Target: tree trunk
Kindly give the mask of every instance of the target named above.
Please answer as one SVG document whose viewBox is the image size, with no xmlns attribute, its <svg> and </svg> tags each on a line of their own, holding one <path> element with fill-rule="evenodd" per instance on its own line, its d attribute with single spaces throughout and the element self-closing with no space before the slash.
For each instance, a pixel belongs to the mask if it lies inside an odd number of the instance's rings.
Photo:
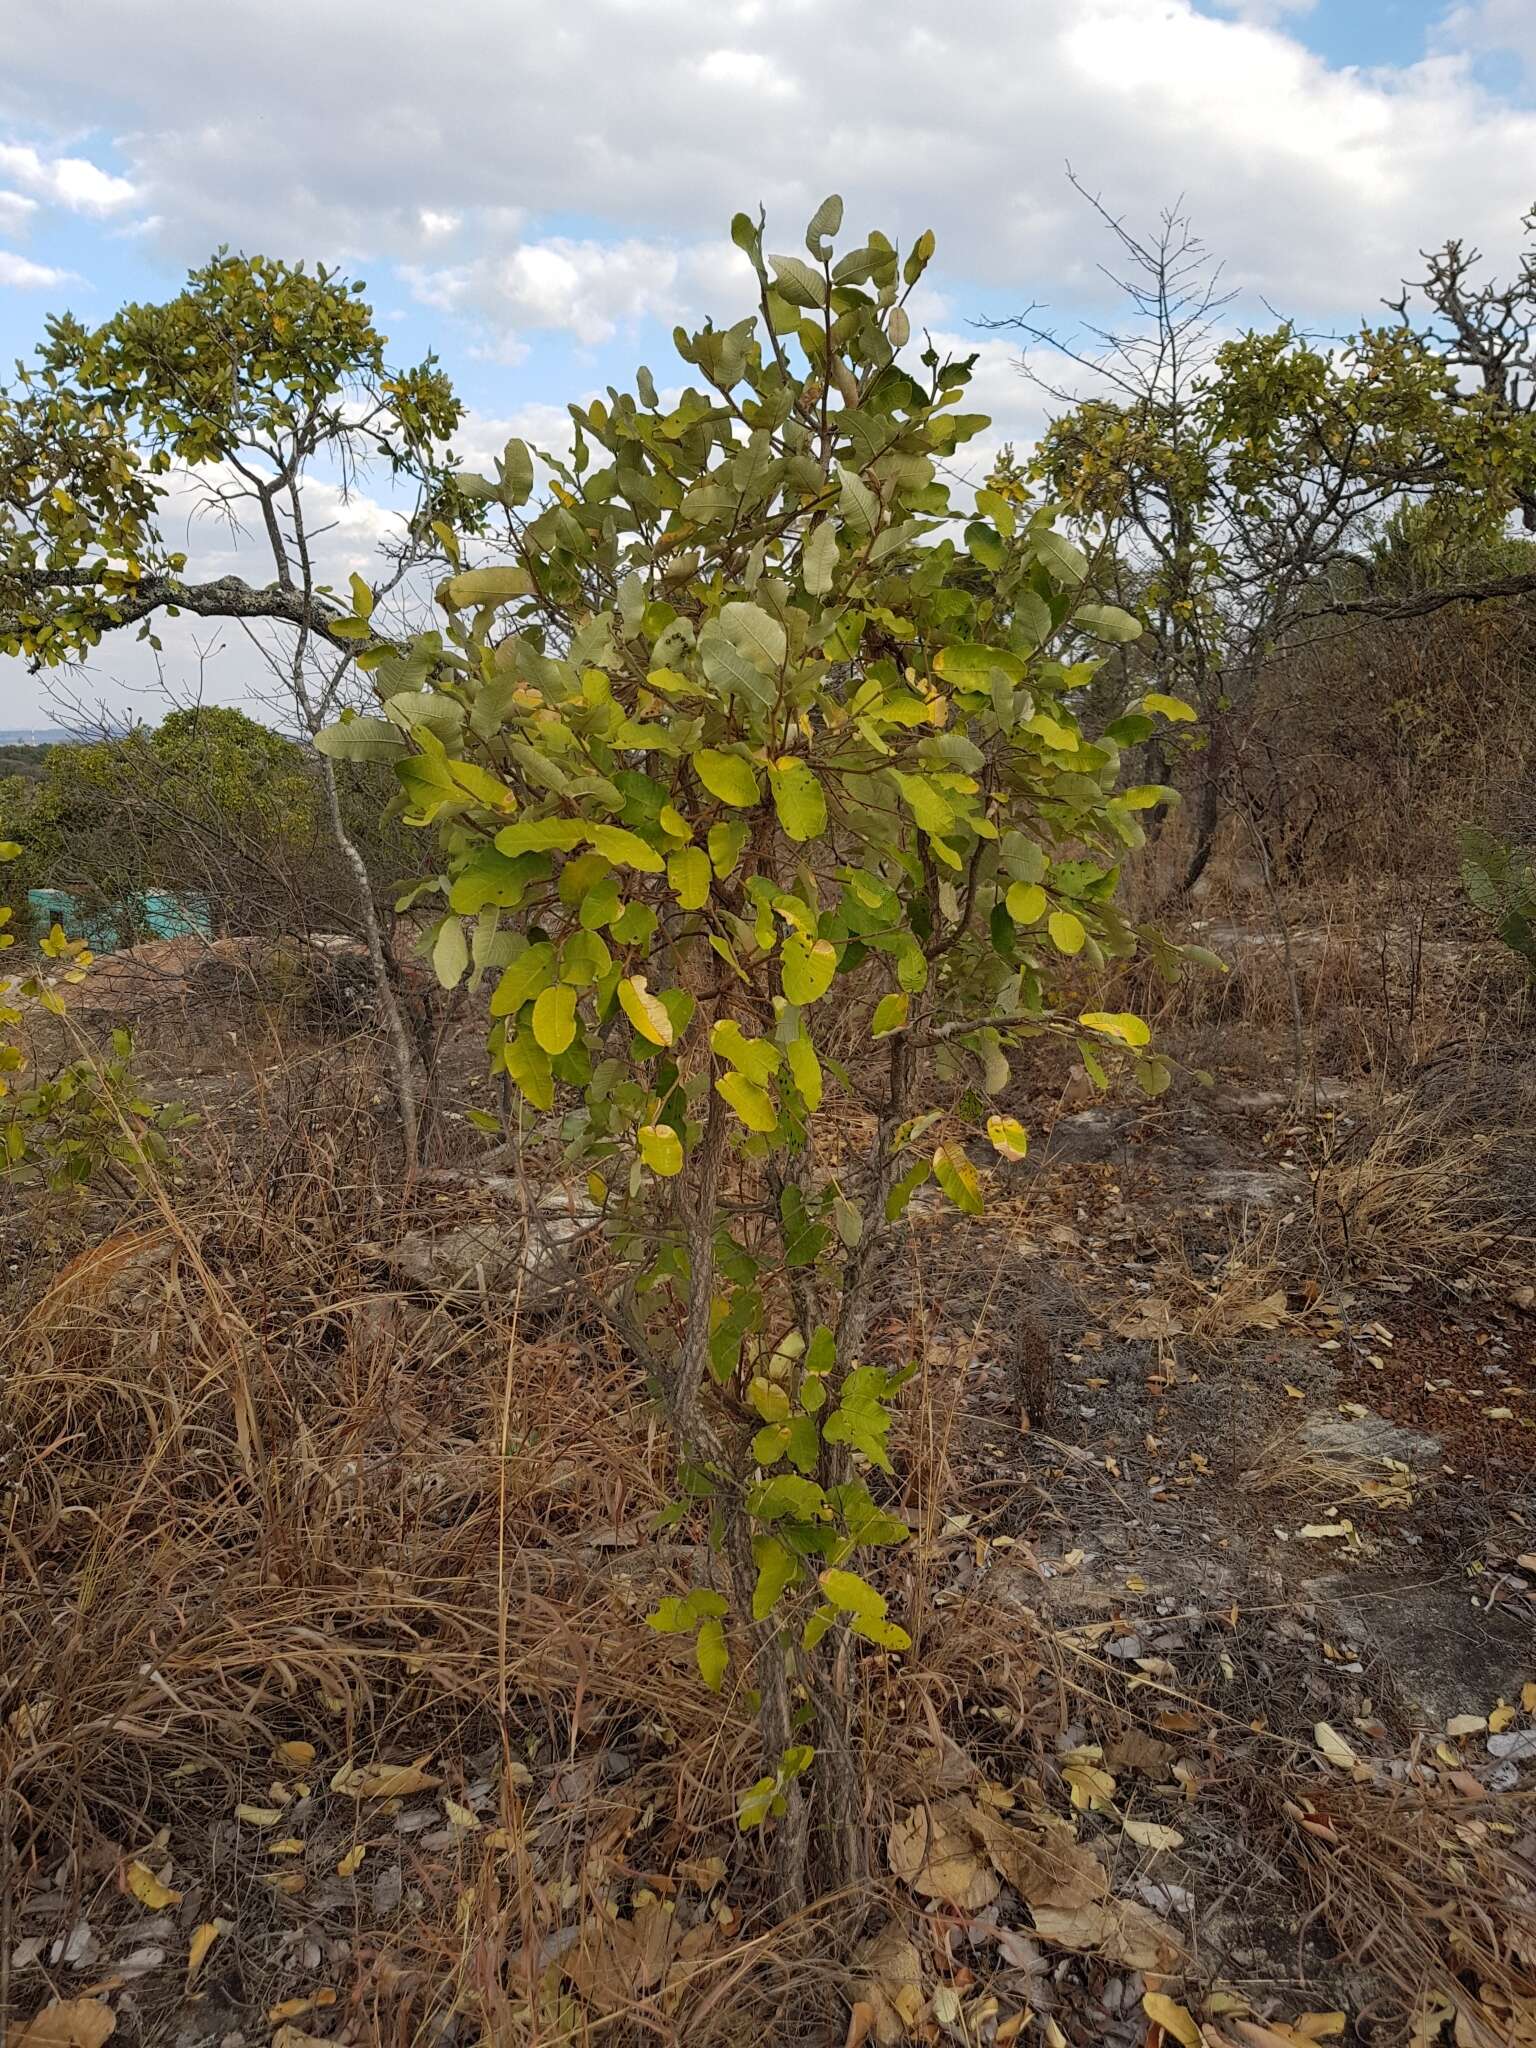
<svg viewBox="0 0 1536 2048">
<path fill-rule="evenodd" d="M 376 1000 L 389 1039 L 403 1133 L 407 1181 L 413 1180 L 420 1164 L 420 1113 L 411 1042 L 390 974 L 384 939 L 373 898 L 371 884 L 363 856 L 346 831 L 333 764 L 326 755 L 318 754 L 333 839 L 354 880 L 358 910 L 363 923 Z"/>
<path fill-rule="evenodd" d="M 1204 759 L 1204 772 L 1195 813 L 1195 845 L 1177 893 L 1182 897 L 1188 897 L 1205 871 L 1213 851 L 1215 837 L 1221 821 L 1221 785 L 1226 765 L 1227 737 L 1224 713 L 1217 712 L 1208 716 L 1209 740 Z"/>
</svg>

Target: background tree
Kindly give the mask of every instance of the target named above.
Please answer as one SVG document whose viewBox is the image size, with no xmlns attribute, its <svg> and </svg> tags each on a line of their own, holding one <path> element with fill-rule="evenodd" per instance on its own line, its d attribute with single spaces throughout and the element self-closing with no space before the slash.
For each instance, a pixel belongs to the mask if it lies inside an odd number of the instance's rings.
<svg viewBox="0 0 1536 2048">
<path fill-rule="evenodd" d="M 1111 274 L 1132 316 L 1124 328 L 1088 328 L 1083 345 L 1052 334 L 1027 313 L 1004 324 L 1049 347 L 1092 378 L 1087 393 L 1046 385 L 1065 404 L 1036 451 L 1035 473 L 1103 546 L 1103 576 L 1148 624 L 1138 657 L 1200 708 L 1203 745 L 1185 890 L 1196 883 L 1210 858 L 1243 717 L 1265 668 L 1301 619 L 1348 608 L 1375 527 L 1404 498 L 1463 504 L 1474 494 L 1490 519 L 1508 513 L 1533 474 L 1531 414 L 1468 396 L 1455 358 L 1403 320 L 1364 326 L 1340 344 L 1314 342 L 1290 324 L 1222 340 L 1223 317 L 1232 300 L 1186 217 L 1168 212 L 1154 237 L 1140 238 L 1093 201 L 1119 248 L 1123 267 Z"/>
<path fill-rule="evenodd" d="M 318 577 L 312 485 L 324 481 L 345 493 L 363 466 L 377 461 L 415 497 L 373 596 L 407 602 L 410 572 L 440 549 L 431 527 L 442 480 L 441 449 L 461 418 L 458 403 L 432 357 L 413 369 L 391 370 L 361 286 L 330 270 L 219 253 L 163 305 L 130 305 L 95 330 L 66 315 L 51 320 L 36 358 L 0 398 L 0 650 L 48 665 L 76 660 L 108 634 L 135 625 L 149 638 L 155 614 L 188 614 L 242 625 L 298 727 L 312 736 L 334 713 L 376 631 Z M 270 560 L 271 580 L 256 584 L 234 575 L 199 581 L 163 535 L 167 477 L 179 469 L 207 513 L 234 525 L 252 524 Z M 332 834 L 354 880 L 357 910 L 392 1045 L 408 1152 L 416 1156 L 418 1116 L 414 1063 L 364 859 L 347 830 L 329 763 L 321 768 Z"/>
</svg>

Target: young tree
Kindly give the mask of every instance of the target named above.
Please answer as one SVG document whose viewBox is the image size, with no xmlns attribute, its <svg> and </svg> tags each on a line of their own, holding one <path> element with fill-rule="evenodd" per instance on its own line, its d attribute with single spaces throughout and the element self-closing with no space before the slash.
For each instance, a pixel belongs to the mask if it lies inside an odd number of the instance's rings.
<svg viewBox="0 0 1536 2048">
<path fill-rule="evenodd" d="M 185 614 L 241 624 L 278 679 L 292 717 L 311 736 L 337 711 L 357 657 L 376 635 L 317 575 L 310 483 L 325 479 L 346 491 L 363 465 L 377 460 L 417 495 L 374 596 L 403 591 L 410 570 L 437 550 L 430 522 L 442 481 L 438 452 L 459 421 L 460 407 L 432 357 L 413 369 L 391 370 L 361 287 L 334 272 L 220 252 L 163 305 L 129 305 L 96 330 L 66 315 L 51 320 L 36 359 L 0 397 L 0 651 L 46 666 L 77 659 L 106 635 L 134 625 L 148 638 L 155 614 Z M 163 532 L 167 476 L 182 469 L 209 512 L 232 524 L 254 523 L 270 560 L 271 580 L 256 585 L 233 575 L 198 581 Z M 411 1047 L 394 989 L 365 862 L 346 828 L 329 762 L 321 764 L 333 838 L 355 881 L 357 908 L 394 1054 L 408 1154 L 416 1156 L 418 1113 Z"/>
<path fill-rule="evenodd" d="M 572 409 L 575 449 L 536 504 L 531 450 L 510 441 L 494 478 L 459 479 L 502 536 L 501 551 L 443 582 L 443 630 L 405 642 L 372 671 L 383 709 L 321 733 L 330 754 L 394 760 L 416 823 L 437 828 L 443 856 L 433 960 L 446 986 L 492 970 L 490 1052 L 588 1185 L 630 1275 L 625 1326 L 650 1369 L 679 1443 L 685 1515 L 707 1515 L 718 1561 L 707 1580 L 660 1604 L 653 1625 L 694 1636 L 702 1677 L 718 1689 L 733 1669 L 760 1694 L 765 1775 L 742 1795 L 741 1824 L 776 1820 L 784 1895 L 802 1899 L 813 1866 L 835 1882 L 858 1873 L 862 1830 L 853 1658 L 901 1651 L 908 1638 L 860 1569 L 864 1552 L 905 1537 L 889 1488 L 892 1403 L 906 1375 L 869 1359 L 868 1328 L 883 1256 L 905 1207 L 928 1179 L 964 1212 L 984 1205 L 963 1108 L 1007 1084 L 1010 1054 L 1048 1033 L 1070 1033 L 1095 1072 L 1104 1048 L 1144 1048 L 1148 1029 L 1131 1014 L 1076 1013 L 1078 971 L 1132 954 L 1138 939 L 1113 904 L 1119 862 L 1162 790 L 1115 791 L 1121 745 L 1188 707 L 1153 695 L 1116 730 L 1090 737 L 1072 707 L 1096 664 L 1059 658 L 1081 633 L 1133 637 L 1135 622 L 1085 595 L 1083 555 L 1048 519 L 984 490 L 961 533 L 940 471 L 986 419 L 962 409 L 972 361 L 904 360 L 905 302 L 933 252 L 925 233 L 904 258 L 881 233 L 836 256 L 842 202 L 829 198 L 811 220 L 804 255 L 763 256 L 761 225 L 739 214 L 732 229 L 761 286 L 756 316 L 674 337 L 690 381 L 672 402 L 643 368 L 635 390 Z M 995 1113 L 985 1131 L 1004 1160 L 1024 1153 L 1023 1128 Z M 863 1136 L 847 1150 L 825 1135 L 834 1093 Z M 1156 1094 L 1167 1068 L 1143 1054 L 1137 1071 Z M 859 1056 L 834 1059 L 832 1019 Z"/>
</svg>

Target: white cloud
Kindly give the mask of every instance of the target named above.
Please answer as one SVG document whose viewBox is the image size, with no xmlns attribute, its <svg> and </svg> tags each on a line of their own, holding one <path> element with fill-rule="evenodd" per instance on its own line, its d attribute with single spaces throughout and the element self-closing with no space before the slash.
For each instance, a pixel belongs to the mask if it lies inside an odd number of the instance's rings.
<svg viewBox="0 0 1536 2048">
<path fill-rule="evenodd" d="M 629 239 L 614 242 L 555 238 L 521 243 L 505 254 L 446 267 L 405 266 L 403 273 L 419 302 L 448 312 L 467 312 L 484 320 L 496 336 L 495 354 L 512 348 L 515 361 L 525 349 L 519 338 L 528 330 L 567 331 L 585 346 L 597 346 L 649 316 L 669 323 L 691 312 L 705 286 L 717 288 L 708 304 L 718 307 L 721 293 L 747 307 L 752 274 L 745 258 L 727 240 L 680 249 L 663 243 Z"/>
<path fill-rule="evenodd" d="M 53 288 L 74 281 L 74 274 L 67 270 L 36 263 L 7 250 L 0 249 L 0 287 L 24 290 Z"/>
<path fill-rule="evenodd" d="M 367 265 L 412 263 L 455 274 L 431 287 L 511 326 L 557 322 L 586 338 L 612 333 L 656 303 L 663 281 L 636 274 L 635 252 L 680 251 L 720 235 L 735 208 L 767 203 L 776 248 L 796 248 L 802 223 L 829 188 L 846 193 L 850 232 L 878 224 L 905 238 L 933 225 L 945 280 L 1057 301 L 1098 290 L 1096 232 L 1060 175 L 1067 156 L 1111 206 L 1146 215 L 1183 193 L 1209 245 L 1233 261 L 1234 280 L 1311 316 L 1348 317 L 1390 289 L 1420 247 L 1459 232 L 1500 253 L 1510 249 L 1536 157 L 1536 111 L 1492 94 L 1473 71 L 1472 49 L 1532 39 L 1530 0 L 1479 0 L 1436 60 L 1398 68 L 1333 68 L 1296 39 L 1294 11 L 1238 0 L 1242 19 L 1201 13 L 1187 0 L 987 0 L 922 12 L 868 0 L 722 0 L 592 0 L 577 10 L 546 0 L 456 0 L 452 30 L 410 0 L 226 0 L 197 40 L 175 34 L 176 0 L 121 0 L 112 39 L 71 35 L 55 0 L 9 0 L 0 14 L 0 78 L 25 78 L 28 119 L 109 127 L 129 173 L 97 198 L 130 181 L 163 223 L 155 238 L 166 261 L 200 260 L 218 241 Z M 242 90 L 208 99 L 210 62 Z"/>
<path fill-rule="evenodd" d="M 23 194 L 10 190 L 0 189 L 0 235 L 19 237 L 25 232 L 37 210 L 37 202 Z"/>
<path fill-rule="evenodd" d="M 76 212 L 99 216 L 109 214 L 132 202 L 137 195 L 133 182 L 102 170 L 87 159 L 69 156 L 46 158 L 30 146 L 0 142 L 0 173 L 40 198 Z"/>
</svg>

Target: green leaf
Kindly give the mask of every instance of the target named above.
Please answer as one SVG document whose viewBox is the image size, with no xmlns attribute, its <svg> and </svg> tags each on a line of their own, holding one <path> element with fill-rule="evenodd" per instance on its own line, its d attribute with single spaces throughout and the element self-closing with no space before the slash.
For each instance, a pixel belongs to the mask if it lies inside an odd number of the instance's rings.
<svg viewBox="0 0 1536 2048">
<path fill-rule="evenodd" d="M 432 965 L 439 984 L 445 989 L 454 989 L 462 979 L 469 965 L 469 949 L 463 926 L 458 916 L 448 916 L 440 927 L 432 949 Z"/>
<path fill-rule="evenodd" d="M 577 931 L 564 941 L 559 954 L 559 979 L 577 988 L 591 986 L 601 981 L 612 967 L 612 956 L 607 945 L 595 931 L 583 928 Z"/>
<path fill-rule="evenodd" d="M 910 1006 L 910 996 L 905 993 L 889 993 L 878 1002 L 874 1012 L 871 1027 L 872 1038 L 880 1039 L 906 1027 Z"/>
<path fill-rule="evenodd" d="M 1142 626 L 1134 616 L 1119 607 L 1095 603 L 1079 604 L 1073 615 L 1073 623 L 1096 638 L 1115 644 L 1123 644 L 1135 641 L 1141 636 Z"/>
<path fill-rule="evenodd" d="M 800 1575 L 800 1566 L 794 1554 L 774 1537 L 759 1535 L 753 1538 L 752 1551 L 758 1571 L 752 1599 L 752 1613 L 754 1620 L 761 1621 L 769 1615 L 785 1588 L 796 1582 Z"/>
<path fill-rule="evenodd" d="M 538 1044 L 553 1057 L 565 1052 L 574 1040 L 576 1027 L 576 990 L 568 984 L 560 983 L 543 989 L 535 1000 L 532 1018 L 533 1034 Z"/>
<path fill-rule="evenodd" d="M 790 1519 L 800 1522 L 811 1522 L 820 1518 L 826 1510 L 826 1498 L 820 1486 L 806 1478 L 788 1474 L 780 1474 L 756 1487 L 748 1498 L 748 1509 L 755 1519 L 767 1522 Z"/>
<path fill-rule="evenodd" d="M 641 1037 L 658 1046 L 669 1047 L 674 1041 L 674 1030 L 671 1017 L 662 1002 L 647 989 L 647 977 L 636 975 L 621 979 L 617 989 L 618 999 L 624 1014 Z"/>
<path fill-rule="evenodd" d="M 942 1190 L 956 1206 L 968 1214 L 983 1214 L 985 1204 L 976 1170 L 969 1158 L 959 1145 L 951 1141 L 940 1145 L 932 1156 L 932 1168 Z"/>
<path fill-rule="evenodd" d="M 749 1130 L 759 1133 L 769 1133 L 777 1127 L 778 1113 L 773 1100 L 765 1090 L 748 1080 L 743 1073 L 734 1070 L 719 1077 L 714 1084 L 717 1093 L 726 1101 Z"/>
<path fill-rule="evenodd" d="M 933 1168 L 927 1160 L 919 1160 L 895 1183 L 886 1199 L 885 1208 L 885 1217 L 888 1222 L 894 1222 L 903 1214 L 913 1195 L 930 1177 Z"/>
<path fill-rule="evenodd" d="M 822 1069 L 813 1044 L 802 1027 L 801 1034 L 786 1045 L 785 1052 L 791 1075 L 808 1111 L 814 1113 L 819 1107 L 823 1097 L 824 1085 Z"/>
<path fill-rule="evenodd" d="M 710 1039 L 712 1049 L 759 1087 L 766 1086 L 781 1065 L 780 1050 L 770 1040 L 748 1037 L 734 1020 L 721 1019 L 711 1028 Z"/>
<path fill-rule="evenodd" d="M 554 947 L 547 941 L 529 945 L 506 969 L 490 999 L 489 1010 L 493 1017 L 513 1015 L 555 979 Z"/>
<path fill-rule="evenodd" d="M 813 771 L 802 762 L 786 757 L 769 771 L 774 803 L 780 823 L 787 837 L 796 842 L 807 842 L 820 837 L 827 827 L 827 806 L 822 786 Z"/>
<path fill-rule="evenodd" d="M 500 495 L 503 503 L 514 510 L 528 499 L 532 492 L 534 474 L 531 452 L 523 441 L 514 437 L 507 441 L 500 462 Z"/>
<path fill-rule="evenodd" d="M 546 1113 L 553 1105 L 554 1089 L 549 1057 L 537 1043 L 530 1031 L 520 1031 L 506 1048 L 504 1058 L 506 1071 L 522 1093 L 536 1109 Z"/>
<path fill-rule="evenodd" d="M 840 1611 L 861 1620 L 880 1620 L 886 1615 L 888 1604 L 885 1597 L 855 1572 L 839 1568 L 830 1568 L 819 1573 L 819 1584 L 827 1600 Z"/>
<path fill-rule="evenodd" d="M 745 819 L 731 819 L 718 822 L 710 827 L 707 836 L 709 859 L 717 877 L 725 879 L 732 873 L 751 834 L 750 824 Z"/>
<path fill-rule="evenodd" d="M 1080 1014 L 1078 1022 L 1084 1027 L 1114 1038 L 1130 1047 L 1137 1048 L 1147 1045 L 1150 1040 L 1150 1028 L 1143 1019 L 1132 1013 L 1114 1013 L 1093 1012 Z"/>
<path fill-rule="evenodd" d="M 645 1163 L 658 1177 L 671 1178 L 681 1172 L 684 1161 L 683 1148 L 677 1132 L 667 1125 L 641 1125 L 637 1132 L 638 1147 Z"/>
<path fill-rule="evenodd" d="M 1082 582 L 1087 572 L 1087 559 L 1082 550 L 1064 536 L 1049 528 L 1041 528 L 1034 531 L 1032 538 L 1035 556 L 1045 564 L 1057 580 L 1076 585 Z"/>
<path fill-rule="evenodd" d="M 773 270 L 778 293 L 792 305 L 805 308 L 820 308 L 826 304 L 827 292 L 825 279 L 797 256 L 771 255 L 768 260 Z"/>
<path fill-rule="evenodd" d="M 405 741 L 399 729 L 388 719 L 369 715 L 357 715 L 325 728 L 315 734 L 313 743 L 317 751 L 333 759 L 373 762 L 393 761 L 405 752 Z"/>
<path fill-rule="evenodd" d="M 586 827 L 585 836 L 593 848 L 616 865 L 630 867 L 644 872 L 661 873 L 665 866 L 664 856 L 636 834 L 622 827 L 599 823 Z"/>
<path fill-rule="evenodd" d="M 446 580 L 437 593 L 445 608 L 452 611 L 506 602 L 532 594 L 535 586 L 529 572 L 520 565 L 485 567 L 465 572 Z"/>
<path fill-rule="evenodd" d="M 954 810 L 946 794 L 925 777 L 893 769 L 891 773 L 919 828 L 930 834 L 940 834 L 952 830 L 956 822 Z"/>
<path fill-rule="evenodd" d="M 722 1622 L 714 1617 L 701 1622 L 696 1641 L 696 1659 L 701 1676 L 711 1691 L 719 1693 L 729 1665 L 729 1655 Z"/>
<path fill-rule="evenodd" d="M 809 941 L 796 931 L 785 938 L 781 951 L 781 969 L 784 992 L 790 1003 L 801 1006 L 816 1002 L 829 988 L 836 972 L 837 954 L 830 942 L 825 940 Z"/>
<path fill-rule="evenodd" d="M 806 242 L 811 254 L 819 260 L 823 260 L 828 252 L 825 245 L 829 239 L 836 236 L 841 227 L 844 209 L 842 198 L 835 193 L 822 200 L 806 229 Z"/>
<path fill-rule="evenodd" d="M 704 848 L 689 846 L 672 852 L 667 859 L 668 880 L 682 910 L 689 911 L 700 909 L 709 901 L 712 878 L 711 861 Z"/>
<path fill-rule="evenodd" d="M 1050 916 L 1047 928 L 1052 942 L 1058 952 L 1068 956 L 1076 955 L 1082 951 L 1087 938 L 1086 929 L 1082 922 L 1073 912 L 1057 911 Z"/>
<path fill-rule="evenodd" d="M 738 808 L 750 807 L 759 801 L 760 791 L 756 774 L 751 764 L 741 756 L 705 748 L 692 756 L 692 765 L 705 789 L 721 801 Z"/>
<path fill-rule="evenodd" d="M 1011 684 L 1021 681 L 1027 668 L 1023 657 L 1008 649 L 975 643 L 956 642 L 941 648 L 934 658 L 933 668 L 940 677 L 960 687 L 986 689 L 993 673 L 1002 673 Z"/>
<path fill-rule="evenodd" d="M 805 590 L 814 595 L 826 595 L 833 587 L 838 557 L 836 530 L 831 520 L 821 519 L 813 526 L 804 543 L 801 558 L 801 574 Z"/>
<path fill-rule="evenodd" d="M 587 827 L 579 821 L 562 818 L 527 819 L 505 827 L 496 834 L 495 849 L 508 857 L 531 851 L 572 850 L 587 838 Z"/>
</svg>

